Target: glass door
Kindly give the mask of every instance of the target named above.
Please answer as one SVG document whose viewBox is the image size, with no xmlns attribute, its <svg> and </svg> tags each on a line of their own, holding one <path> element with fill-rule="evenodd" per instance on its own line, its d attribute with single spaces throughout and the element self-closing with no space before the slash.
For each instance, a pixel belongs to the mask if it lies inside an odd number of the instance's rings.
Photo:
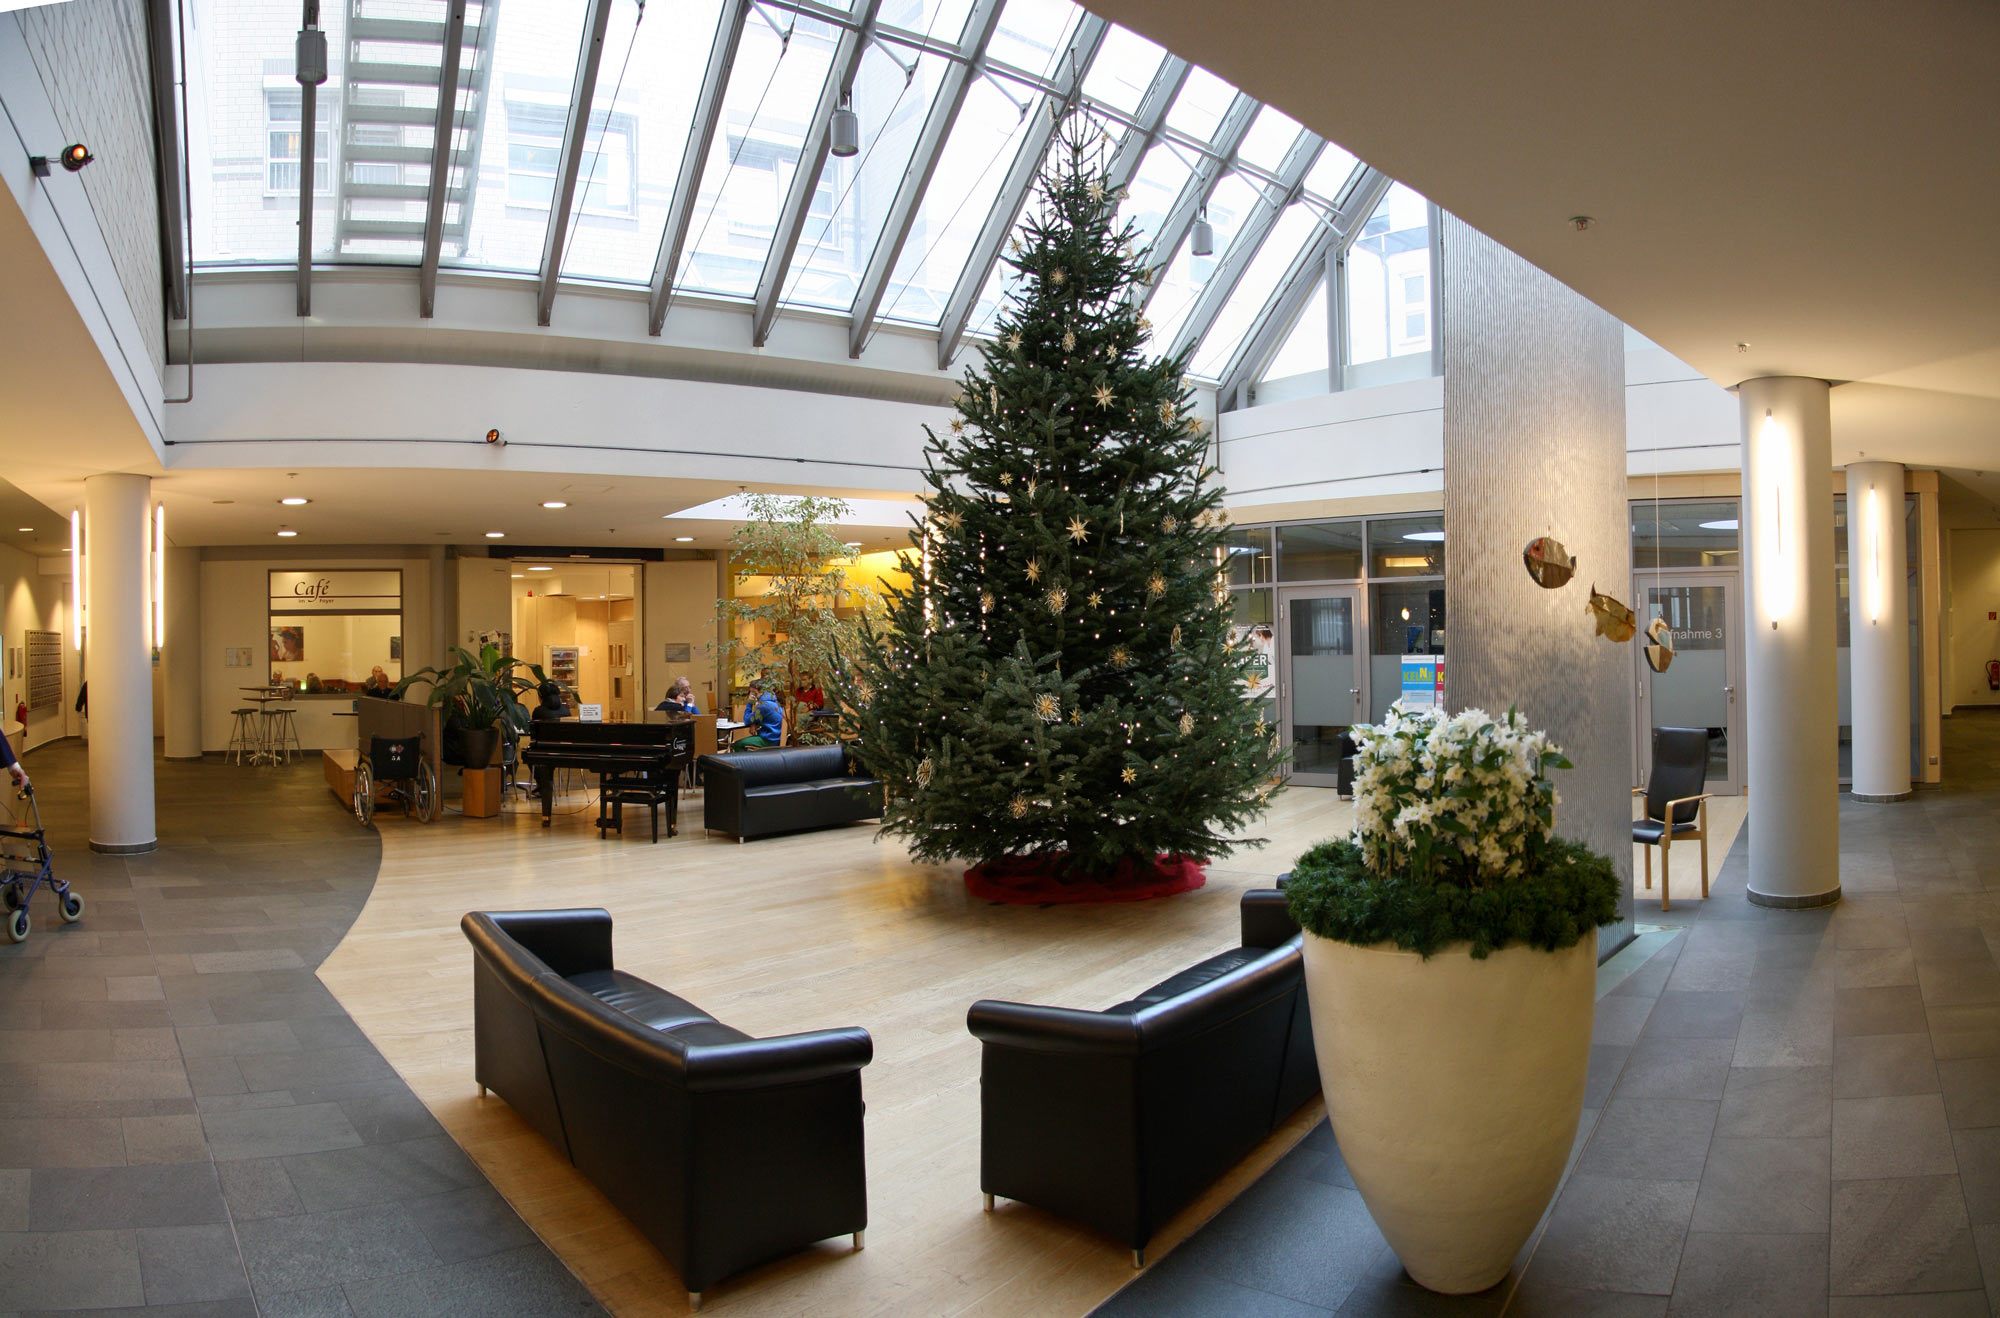
<svg viewBox="0 0 2000 1318">
<path fill-rule="evenodd" d="M 1742 788 L 1742 770 L 1739 691 L 1743 658 L 1739 642 L 1738 577 L 1733 573 L 1638 573 L 1634 582 L 1641 633 L 1632 641 L 1638 680 L 1636 755 L 1642 783 L 1649 772 L 1653 727 L 1706 727 L 1710 734 L 1710 758 L 1706 789 L 1717 794 L 1737 794 Z M 1676 651 L 1666 673 L 1654 673 L 1644 659 L 1645 629 L 1655 617 L 1665 618 Z"/>
<path fill-rule="evenodd" d="M 1291 781 L 1305 786 L 1336 786 L 1344 732 L 1366 716 L 1366 672 L 1358 587 L 1298 587 L 1281 591 L 1279 649 L 1287 678 L 1281 688 L 1280 725 L 1291 754 Z"/>
</svg>

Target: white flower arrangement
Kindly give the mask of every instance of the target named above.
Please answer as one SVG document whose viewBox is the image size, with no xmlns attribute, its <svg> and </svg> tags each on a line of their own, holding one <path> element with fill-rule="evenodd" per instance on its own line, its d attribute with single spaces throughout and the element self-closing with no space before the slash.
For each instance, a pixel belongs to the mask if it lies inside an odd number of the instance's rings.
<svg viewBox="0 0 2000 1318">
<path fill-rule="evenodd" d="M 1478 708 L 1451 715 L 1439 710 L 1411 710 L 1396 702 L 1379 725 L 1355 727 L 1355 825 L 1352 838 L 1370 872 L 1380 877 L 1445 878 L 1473 885 L 1521 877 L 1552 828 L 1558 796 L 1545 771 L 1571 765 L 1540 731 L 1531 731 L 1517 710 L 1498 718 Z"/>
</svg>

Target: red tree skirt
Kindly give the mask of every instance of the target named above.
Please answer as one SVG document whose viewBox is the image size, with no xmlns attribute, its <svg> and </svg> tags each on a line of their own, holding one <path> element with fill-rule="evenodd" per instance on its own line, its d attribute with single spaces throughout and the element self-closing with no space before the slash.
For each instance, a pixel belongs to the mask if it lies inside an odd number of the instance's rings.
<svg viewBox="0 0 2000 1318">
<path fill-rule="evenodd" d="M 1036 905 L 1064 903 L 1141 901 L 1198 889 L 1206 882 L 1205 866 L 1190 858 L 1162 855 L 1149 859 L 1124 859 L 1109 870 L 1069 870 L 1067 852 L 1054 852 L 1010 857 L 974 865 L 964 872 L 969 893 L 977 899 L 1013 904 Z"/>
</svg>

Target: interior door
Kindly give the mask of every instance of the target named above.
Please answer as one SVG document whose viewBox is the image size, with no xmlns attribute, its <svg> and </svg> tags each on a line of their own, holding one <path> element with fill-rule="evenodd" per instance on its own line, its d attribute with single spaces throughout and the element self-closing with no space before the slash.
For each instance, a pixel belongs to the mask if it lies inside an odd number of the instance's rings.
<svg viewBox="0 0 2000 1318">
<path fill-rule="evenodd" d="M 1711 793 L 1735 795 L 1743 789 L 1739 690 L 1742 662 L 1738 584 L 1736 573 L 1638 573 L 1634 583 L 1641 634 L 1633 642 L 1638 681 L 1636 754 L 1642 783 L 1650 771 L 1651 730 L 1656 727 L 1706 727 L 1710 733 L 1710 759 L 1706 787 Z M 1655 617 L 1665 618 L 1676 652 L 1665 673 L 1654 673 L 1644 659 L 1645 629 Z"/>
<path fill-rule="evenodd" d="M 1279 649 L 1286 669 L 1280 704 L 1280 720 L 1291 755 L 1291 781 L 1305 786 L 1336 786 L 1343 732 L 1366 717 L 1366 648 L 1359 589 L 1351 587 L 1298 587 L 1281 592 Z"/>
</svg>

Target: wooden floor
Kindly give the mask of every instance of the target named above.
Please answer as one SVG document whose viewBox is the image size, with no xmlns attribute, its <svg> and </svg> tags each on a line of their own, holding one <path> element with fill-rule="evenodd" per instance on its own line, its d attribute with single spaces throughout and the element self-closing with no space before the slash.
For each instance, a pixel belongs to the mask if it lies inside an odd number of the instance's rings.
<svg viewBox="0 0 2000 1318">
<path fill-rule="evenodd" d="M 1112 1242 L 1020 1204 L 982 1213 L 978 1179 L 978 1046 L 964 1028 L 966 1006 L 984 996 L 1096 1009 L 1236 941 L 1238 893 L 1266 883 L 1306 846 L 1347 829 L 1351 807 L 1323 788 L 1280 793 L 1252 843 L 1212 867 L 1205 889 L 1164 902 L 1062 909 L 996 907 L 968 900 L 957 870 L 920 865 L 868 826 L 741 844 L 700 831 L 698 793 L 684 805 L 684 836 L 652 845 L 642 833 L 599 841 L 580 796 L 547 833 L 524 802 L 495 819 L 467 820 L 453 813 L 429 828 L 391 816 L 381 819 L 382 871 L 366 910 L 319 974 L 363 1030 L 529 1224 L 615 1313 L 685 1312 L 681 1280 L 616 1211 L 498 1098 L 478 1099 L 473 1082 L 469 951 L 456 925 L 464 911 L 597 905 L 613 912 L 618 965 L 688 997 L 732 1025 L 757 1035 L 861 1024 L 875 1037 L 875 1060 L 864 1074 L 871 1218 L 865 1252 L 835 1242 L 715 1286 L 705 1311 L 788 1314 L 1083 1314 L 1133 1277 L 1127 1252 Z M 1154 1240 L 1157 1258 L 1233 1198 L 1304 1135 L 1322 1114 L 1315 1101 Z M 1719 802 L 1709 860 L 1718 869 L 1742 816 L 1737 801 Z M 1684 853 L 1679 897 L 1698 902 L 1691 846 Z M 1638 918 L 1657 911 L 1657 893 L 1639 892 Z"/>
</svg>

